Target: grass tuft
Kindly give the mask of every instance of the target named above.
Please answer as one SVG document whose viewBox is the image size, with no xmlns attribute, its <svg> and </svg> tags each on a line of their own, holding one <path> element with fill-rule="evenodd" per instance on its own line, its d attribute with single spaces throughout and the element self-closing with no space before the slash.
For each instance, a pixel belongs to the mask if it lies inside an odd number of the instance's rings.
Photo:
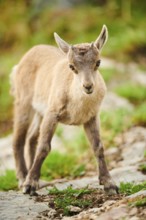
<svg viewBox="0 0 146 220">
<path fill-rule="evenodd" d="M 64 215 L 68 216 L 72 215 L 68 207 L 72 205 L 72 206 L 76 206 L 81 208 L 85 208 L 91 205 L 91 200 L 87 200 L 83 198 L 83 195 L 89 194 L 94 191 L 87 188 L 79 189 L 73 189 L 70 185 L 67 189 L 63 190 L 58 190 L 55 186 L 53 189 L 49 190 L 49 195 L 55 195 L 58 197 L 55 197 L 54 201 L 55 209 L 62 210 Z"/>
<path fill-rule="evenodd" d="M 17 182 L 15 174 L 16 173 L 12 170 L 7 170 L 5 174 L 1 176 L 0 177 L 0 191 L 5 191 L 17 189 Z"/>
<path fill-rule="evenodd" d="M 120 193 L 124 194 L 129 195 L 136 193 L 142 190 L 146 190 L 146 182 L 144 182 L 139 184 L 129 183 L 131 182 L 125 183 L 121 182 L 120 185 Z"/>
<path fill-rule="evenodd" d="M 146 174 L 146 162 L 145 164 L 141 164 L 139 167 L 139 169 L 142 173 Z"/>
<path fill-rule="evenodd" d="M 143 198 L 138 200 L 133 204 L 131 204 L 137 207 L 139 207 L 146 206 L 146 198 Z"/>
<path fill-rule="evenodd" d="M 85 165 L 80 163 L 75 155 L 63 154 L 62 154 L 58 152 L 54 151 L 50 153 L 46 159 L 42 167 L 41 174 L 42 178 L 48 180 L 60 178 L 71 177 L 77 177 L 81 176 L 85 174 Z"/>
</svg>

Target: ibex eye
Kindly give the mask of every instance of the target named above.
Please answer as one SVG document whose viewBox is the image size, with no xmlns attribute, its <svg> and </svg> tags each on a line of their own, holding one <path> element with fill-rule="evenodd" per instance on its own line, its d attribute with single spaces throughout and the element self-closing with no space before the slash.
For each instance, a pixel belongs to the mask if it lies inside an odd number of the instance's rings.
<svg viewBox="0 0 146 220">
<path fill-rule="evenodd" d="M 75 70 L 74 66 L 71 64 L 69 65 L 70 69 Z"/>
<path fill-rule="evenodd" d="M 96 67 L 99 67 L 101 62 L 101 60 L 98 60 L 96 63 Z"/>
<path fill-rule="evenodd" d="M 77 75 L 78 72 L 72 64 L 69 64 L 70 69 L 76 73 Z"/>
</svg>

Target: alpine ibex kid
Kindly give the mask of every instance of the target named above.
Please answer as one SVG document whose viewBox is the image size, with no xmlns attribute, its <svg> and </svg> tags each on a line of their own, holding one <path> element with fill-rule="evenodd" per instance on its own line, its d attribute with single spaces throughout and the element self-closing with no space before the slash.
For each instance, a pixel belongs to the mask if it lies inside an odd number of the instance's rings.
<svg viewBox="0 0 146 220">
<path fill-rule="evenodd" d="M 103 146 L 100 139 L 99 110 L 106 91 L 106 87 L 103 79 L 98 70 L 100 63 L 100 52 L 108 37 L 107 27 L 104 25 L 100 34 L 94 43 L 84 43 L 71 46 L 63 40 L 55 33 L 54 36 L 59 49 L 53 46 L 41 45 L 34 47 L 26 53 L 17 66 L 13 70 L 11 76 L 12 92 L 15 98 L 14 138 L 13 141 L 13 146 L 17 175 L 19 182 L 19 187 L 23 187 L 23 193 L 27 193 L 33 196 L 38 188 L 38 183 L 42 164 L 51 149 L 51 140 L 59 122 L 70 125 L 79 125 L 83 124 L 86 134 L 92 146 L 98 161 L 99 169 L 99 183 L 104 185 L 104 189 L 109 193 L 115 193 L 119 190 L 112 180 L 109 173 L 105 162 Z M 28 164 L 26 165 L 24 154 L 24 146 L 26 143 L 28 150 Z"/>
</svg>

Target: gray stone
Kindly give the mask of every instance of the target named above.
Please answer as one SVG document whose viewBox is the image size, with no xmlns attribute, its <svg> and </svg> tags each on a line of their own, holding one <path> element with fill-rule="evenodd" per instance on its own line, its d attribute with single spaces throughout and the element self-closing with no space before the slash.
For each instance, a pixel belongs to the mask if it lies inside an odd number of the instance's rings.
<svg viewBox="0 0 146 220">
<path fill-rule="evenodd" d="M 103 187 L 99 185 L 98 176 L 94 176 L 96 177 L 85 177 L 80 179 L 72 180 L 68 181 L 64 183 L 56 183 L 55 185 L 59 190 L 63 190 L 67 188 L 68 186 L 72 186 L 74 188 L 83 188 L 89 186 L 87 187 L 92 188 L 103 189 Z"/>
<path fill-rule="evenodd" d="M 12 146 L 12 135 L 10 135 L 6 137 L 0 139 L 0 153 L 1 151 L 0 158 L 0 175 L 4 174 L 6 169 L 15 169 L 15 165 L 13 157 Z"/>
<path fill-rule="evenodd" d="M 80 208 L 76 206 L 75 206 L 70 205 L 66 207 L 69 211 L 71 213 L 77 213 L 81 212 L 81 208 Z"/>
<path fill-rule="evenodd" d="M 126 99 L 115 94 L 116 93 L 108 92 L 105 97 L 101 107 L 101 109 L 105 111 L 109 111 L 121 108 L 126 109 L 130 111 L 133 109 L 133 105 Z"/>
<path fill-rule="evenodd" d="M 38 202 L 36 203 L 32 197 L 25 195 L 21 194 L 23 193 L 12 191 L 8 191 L 10 192 L 0 192 L 0 220 L 12 220 L 21 219 L 30 220 L 35 219 L 38 215 L 38 213 L 48 210 L 49 210 L 48 205 L 44 203 L 40 203 Z"/>
<path fill-rule="evenodd" d="M 139 171 L 138 170 L 138 166 L 122 166 L 124 167 L 119 167 L 114 169 L 111 171 L 110 172 L 110 173 L 112 177 L 118 186 L 122 182 L 133 182 L 137 183 L 140 182 L 145 181 L 146 177 L 146 176 Z"/>
<path fill-rule="evenodd" d="M 146 190 L 142 190 L 138 192 L 128 196 L 125 198 L 132 199 L 139 197 L 142 197 L 140 196 L 145 197 L 146 197 Z"/>
<path fill-rule="evenodd" d="M 136 164 L 137 163 L 143 160 L 144 158 L 144 153 L 146 149 L 146 143 L 144 142 L 137 142 L 130 145 L 127 145 L 123 150 L 122 155 L 123 161 L 121 161 L 121 163 L 123 166 Z"/>
<path fill-rule="evenodd" d="M 105 213 L 101 214 L 98 218 L 98 220 L 117 220 L 126 218 L 128 214 L 128 210 L 126 206 L 127 205 L 122 205 L 118 207 L 115 207 L 111 209 Z"/>
<path fill-rule="evenodd" d="M 145 86 L 146 86 L 146 72 L 143 72 L 139 70 L 137 70 L 135 74 L 135 71 L 130 74 L 130 79 L 134 82 L 140 85 Z"/>
</svg>

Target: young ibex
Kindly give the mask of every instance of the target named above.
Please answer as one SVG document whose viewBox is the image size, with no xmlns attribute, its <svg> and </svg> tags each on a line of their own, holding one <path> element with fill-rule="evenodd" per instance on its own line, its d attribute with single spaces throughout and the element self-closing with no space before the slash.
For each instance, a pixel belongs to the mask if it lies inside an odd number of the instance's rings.
<svg viewBox="0 0 146 220">
<path fill-rule="evenodd" d="M 100 51 L 107 40 L 108 34 L 106 26 L 104 25 L 100 34 L 94 43 L 84 43 L 71 46 L 63 40 L 55 33 L 54 36 L 60 50 L 56 47 L 43 45 L 33 47 L 22 59 L 19 64 L 15 67 L 11 75 L 12 91 L 15 98 L 14 140 L 13 141 L 13 146 L 17 175 L 19 182 L 19 187 L 23 187 L 23 192 L 32 195 L 36 194 L 36 189 L 38 189 L 38 183 L 40 175 L 40 170 L 43 162 L 51 148 L 51 140 L 55 131 L 56 127 L 59 122 L 70 125 L 78 125 L 83 124 L 85 131 L 90 142 L 93 147 L 96 156 L 98 160 L 99 168 L 99 182 L 104 185 L 105 190 L 109 193 L 115 193 L 119 190 L 112 180 L 109 173 L 105 162 L 103 146 L 100 139 L 99 110 L 106 91 L 106 87 L 103 79 L 98 71 L 98 68 L 100 64 Z M 29 163 L 26 165 L 24 154 L 24 146 L 27 143 L 28 150 L 28 159 Z M 37 149 L 35 147 L 37 143 Z"/>
</svg>

